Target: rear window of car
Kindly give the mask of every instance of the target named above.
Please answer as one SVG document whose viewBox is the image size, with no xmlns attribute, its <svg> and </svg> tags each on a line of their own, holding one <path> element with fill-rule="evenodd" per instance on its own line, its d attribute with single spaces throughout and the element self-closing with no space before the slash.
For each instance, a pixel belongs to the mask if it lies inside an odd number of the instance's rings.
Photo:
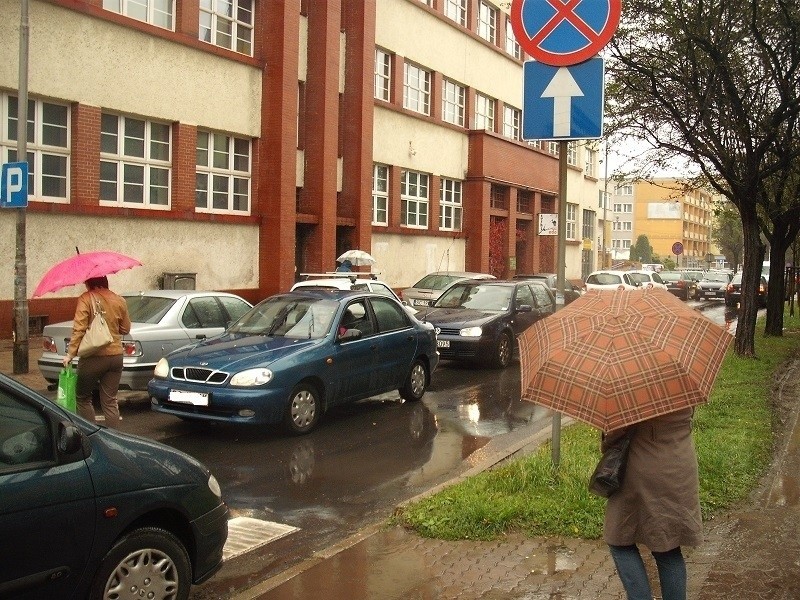
<svg viewBox="0 0 800 600">
<path fill-rule="evenodd" d="M 462 278 L 457 276 L 440 274 L 428 274 L 412 286 L 413 288 L 424 289 L 437 289 L 435 290 L 443 289 L 455 281 Z"/>
<path fill-rule="evenodd" d="M 630 276 L 633 280 L 642 284 L 651 282 L 650 276 L 646 274 L 636 273 L 631 273 Z"/>
<path fill-rule="evenodd" d="M 622 279 L 619 275 L 607 273 L 600 273 L 596 274 L 591 274 L 587 279 L 587 284 L 602 285 L 614 285 L 622 283 Z"/>
<path fill-rule="evenodd" d="M 703 279 L 703 281 L 713 282 L 717 282 L 728 283 L 728 276 L 724 274 L 707 274 Z"/>
<path fill-rule="evenodd" d="M 131 322 L 157 324 L 174 304 L 176 300 L 171 298 L 136 295 L 134 296 L 124 296 L 128 307 Z"/>
<path fill-rule="evenodd" d="M 682 274 L 678 273 L 669 273 L 661 272 L 660 276 L 663 282 L 671 282 L 678 281 L 682 279 Z"/>
</svg>

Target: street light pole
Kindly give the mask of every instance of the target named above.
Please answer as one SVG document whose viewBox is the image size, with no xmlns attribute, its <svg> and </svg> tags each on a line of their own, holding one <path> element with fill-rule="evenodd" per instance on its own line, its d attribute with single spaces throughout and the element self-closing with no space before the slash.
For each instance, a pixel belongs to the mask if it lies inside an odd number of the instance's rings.
<svg viewBox="0 0 800 600">
<path fill-rule="evenodd" d="M 603 201 L 603 231 L 602 235 L 603 257 L 603 263 L 602 268 L 608 268 L 608 251 L 606 233 L 608 225 L 607 220 L 608 188 L 608 142 L 607 138 L 604 142 L 605 151 L 604 164 L 604 178 Z"/>
<path fill-rule="evenodd" d="M 16 241 L 14 291 L 13 371 L 15 375 L 29 372 L 29 333 L 27 291 L 26 242 L 26 207 L 16 208 Z M 29 0 L 20 0 L 21 5 L 19 58 L 19 77 L 17 127 L 17 161 L 27 161 L 28 81 L 29 23 Z"/>
</svg>

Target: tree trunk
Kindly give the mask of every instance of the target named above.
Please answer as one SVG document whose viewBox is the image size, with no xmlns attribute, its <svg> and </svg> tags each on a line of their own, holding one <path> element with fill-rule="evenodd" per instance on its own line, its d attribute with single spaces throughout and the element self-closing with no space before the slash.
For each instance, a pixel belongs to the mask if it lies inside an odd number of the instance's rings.
<svg viewBox="0 0 800 600">
<path fill-rule="evenodd" d="M 785 276 L 785 257 L 788 246 L 785 236 L 774 235 L 770 241 L 770 263 L 766 321 L 764 335 L 775 336 L 782 336 L 785 299 L 786 295 Z"/>
<path fill-rule="evenodd" d="M 744 245 L 744 254 L 742 276 L 741 298 L 734 344 L 736 354 L 743 357 L 755 357 L 755 349 L 754 344 L 756 320 L 758 308 L 758 300 L 757 296 L 765 248 L 760 239 L 760 229 L 754 205 L 743 204 L 740 208 L 743 229 Z"/>
</svg>

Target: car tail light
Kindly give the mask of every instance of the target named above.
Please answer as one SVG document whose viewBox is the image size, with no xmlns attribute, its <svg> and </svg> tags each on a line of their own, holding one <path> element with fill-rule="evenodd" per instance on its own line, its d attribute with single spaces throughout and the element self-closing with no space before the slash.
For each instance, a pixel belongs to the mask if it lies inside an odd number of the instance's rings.
<svg viewBox="0 0 800 600">
<path fill-rule="evenodd" d="M 137 357 L 142 356 L 143 352 L 141 346 L 138 341 L 126 340 L 123 339 L 122 342 L 123 352 L 123 356 L 130 357 Z"/>
<path fill-rule="evenodd" d="M 42 341 L 42 346 L 44 351 L 48 352 L 57 353 L 56 343 L 53 337 L 47 336 L 43 336 Z"/>
</svg>

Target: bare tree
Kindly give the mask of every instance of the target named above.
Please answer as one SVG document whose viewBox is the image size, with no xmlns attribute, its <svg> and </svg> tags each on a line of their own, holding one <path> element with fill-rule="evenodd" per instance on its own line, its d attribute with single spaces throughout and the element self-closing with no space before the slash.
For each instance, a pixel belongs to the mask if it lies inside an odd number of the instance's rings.
<svg viewBox="0 0 800 600">
<path fill-rule="evenodd" d="M 742 299 L 734 349 L 740 356 L 753 356 L 757 309 L 756 294 L 765 248 L 762 243 L 759 210 L 764 211 L 771 203 L 765 182 L 780 175 L 799 154 L 797 119 L 800 108 L 800 15 L 796 0 L 627 0 L 622 22 L 609 48 L 607 71 L 613 84 L 608 87 L 609 109 L 617 124 L 658 149 L 657 160 L 663 162 L 679 156 L 697 166 L 712 187 L 736 206 L 741 218 L 744 249 Z"/>
<path fill-rule="evenodd" d="M 711 238 L 724 255 L 735 272 L 743 257 L 743 240 L 741 219 L 735 206 L 725 199 L 716 202 L 714 207 L 715 221 L 711 234 Z"/>
</svg>

